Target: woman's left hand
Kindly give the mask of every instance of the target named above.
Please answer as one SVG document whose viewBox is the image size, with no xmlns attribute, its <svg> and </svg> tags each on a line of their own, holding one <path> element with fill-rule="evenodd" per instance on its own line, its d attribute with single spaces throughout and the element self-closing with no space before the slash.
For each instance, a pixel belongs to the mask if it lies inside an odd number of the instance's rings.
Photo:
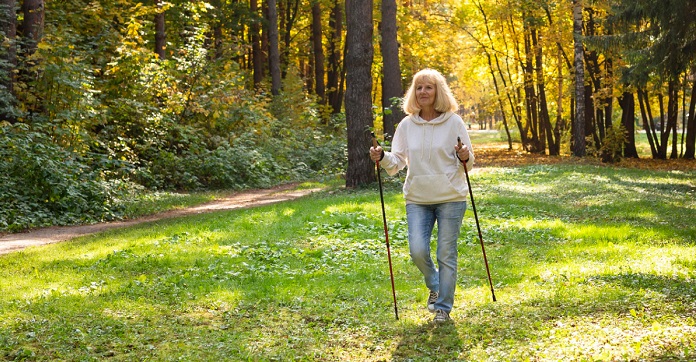
<svg viewBox="0 0 696 362">
<path fill-rule="evenodd" d="M 461 148 L 457 145 L 454 146 L 457 155 L 462 162 L 466 162 L 468 161 L 470 156 L 468 146 L 466 145 L 462 145 Z"/>
</svg>

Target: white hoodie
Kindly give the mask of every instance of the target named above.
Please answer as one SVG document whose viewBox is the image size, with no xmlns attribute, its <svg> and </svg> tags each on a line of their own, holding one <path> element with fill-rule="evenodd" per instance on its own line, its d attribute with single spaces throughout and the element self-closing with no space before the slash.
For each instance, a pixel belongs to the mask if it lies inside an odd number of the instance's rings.
<svg viewBox="0 0 696 362">
<path fill-rule="evenodd" d="M 385 152 L 384 157 L 380 162 L 381 166 L 392 176 L 408 165 L 406 180 L 403 187 L 404 196 L 407 203 L 424 204 L 434 204 L 458 201 L 466 201 L 468 194 L 468 188 L 462 163 L 458 160 L 454 147 L 457 143 L 457 137 L 461 138 L 463 144 L 469 147 L 470 156 L 466 165 L 468 170 L 473 169 L 474 155 L 469 136 L 464 123 L 460 116 L 451 112 L 447 112 L 430 121 L 426 121 L 417 115 L 411 115 L 404 118 L 397 127 L 392 144 L 391 152 Z"/>
</svg>

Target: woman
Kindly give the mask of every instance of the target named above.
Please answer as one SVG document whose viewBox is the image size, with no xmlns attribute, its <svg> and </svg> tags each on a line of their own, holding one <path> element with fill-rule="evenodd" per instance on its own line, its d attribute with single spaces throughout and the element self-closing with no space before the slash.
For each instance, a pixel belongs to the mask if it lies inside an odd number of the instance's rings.
<svg viewBox="0 0 696 362">
<path fill-rule="evenodd" d="M 474 156 L 466 127 L 460 116 L 454 113 L 458 106 L 444 77 L 437 70 L 425 69 L 414 75 L 410 88 L 405 96 L 403 108 L 407 116 L 398 125 L 392 143 L 391 152 L 386 152 L 380 147 L 370 148 L 370 156 L 373 161 L 380 161 L 380 165 L 392 176 L 408 165 L 406 180 L 403 189 L 406 204 L 409 246 L 411 258 L 423 275 L 429 292 L 427 306 L 429 311 L 435 313 L 434 322 L 439 323 L 450 321 L 450 312 L 453 308 L 457 273 L 457 243 L 465 210 L 468 190 L 464 169 L 471 170 L 474 162 Z M 430 240 L 436 221 L 438 225 L 437 246 L 437 269 L 432 260 L 430 253 Z M 464 144 L 459 148 L 457 140 L 459 136 Z"/>
</svg>

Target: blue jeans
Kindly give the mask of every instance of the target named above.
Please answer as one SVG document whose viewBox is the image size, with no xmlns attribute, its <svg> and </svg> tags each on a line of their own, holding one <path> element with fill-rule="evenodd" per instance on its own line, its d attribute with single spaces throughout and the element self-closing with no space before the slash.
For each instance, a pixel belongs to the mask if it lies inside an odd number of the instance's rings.
<svg viewBox="0 0 696 362">
<path fill-rule="evenodd" d="M 453 306 L 457 275 L 457 261 L 458 256 L 457 243 L 464 214 L 467 206 L 465 201 L 429 205 L 423 204 L 406 204 L 408 228 L 408 237 L 410 253 L 412 260 L 424 276 L 426 286 L 432 291 L 440 293 L 434 308 L 450 312 Z M 430 240 L 436 220 L 438 225 L 437 246 L 436 254 L 439 271 L 435 266 L 430 255 Z"/>
</svg>

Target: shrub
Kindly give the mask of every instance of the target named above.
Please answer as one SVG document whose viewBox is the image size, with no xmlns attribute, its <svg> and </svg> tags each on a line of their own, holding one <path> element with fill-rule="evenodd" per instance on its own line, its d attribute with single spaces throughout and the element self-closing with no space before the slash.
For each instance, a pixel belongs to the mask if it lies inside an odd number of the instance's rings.
<svg viewBox="0 0 696 362">
<path fill-rule="evenodd" d="M 96 222 L 120 217 L 119 197 L 127 192 L 128 183 L 116 180 L 105 180 L 98 171 L 88 166 L 83 157 L 56 145 L 43 133 L 30 130 L 25 124 L 17 126 L 4 126 L 0 128 L 0 196 L 0 229 L 15 230 L 32 227 Z"/>
</svg>

